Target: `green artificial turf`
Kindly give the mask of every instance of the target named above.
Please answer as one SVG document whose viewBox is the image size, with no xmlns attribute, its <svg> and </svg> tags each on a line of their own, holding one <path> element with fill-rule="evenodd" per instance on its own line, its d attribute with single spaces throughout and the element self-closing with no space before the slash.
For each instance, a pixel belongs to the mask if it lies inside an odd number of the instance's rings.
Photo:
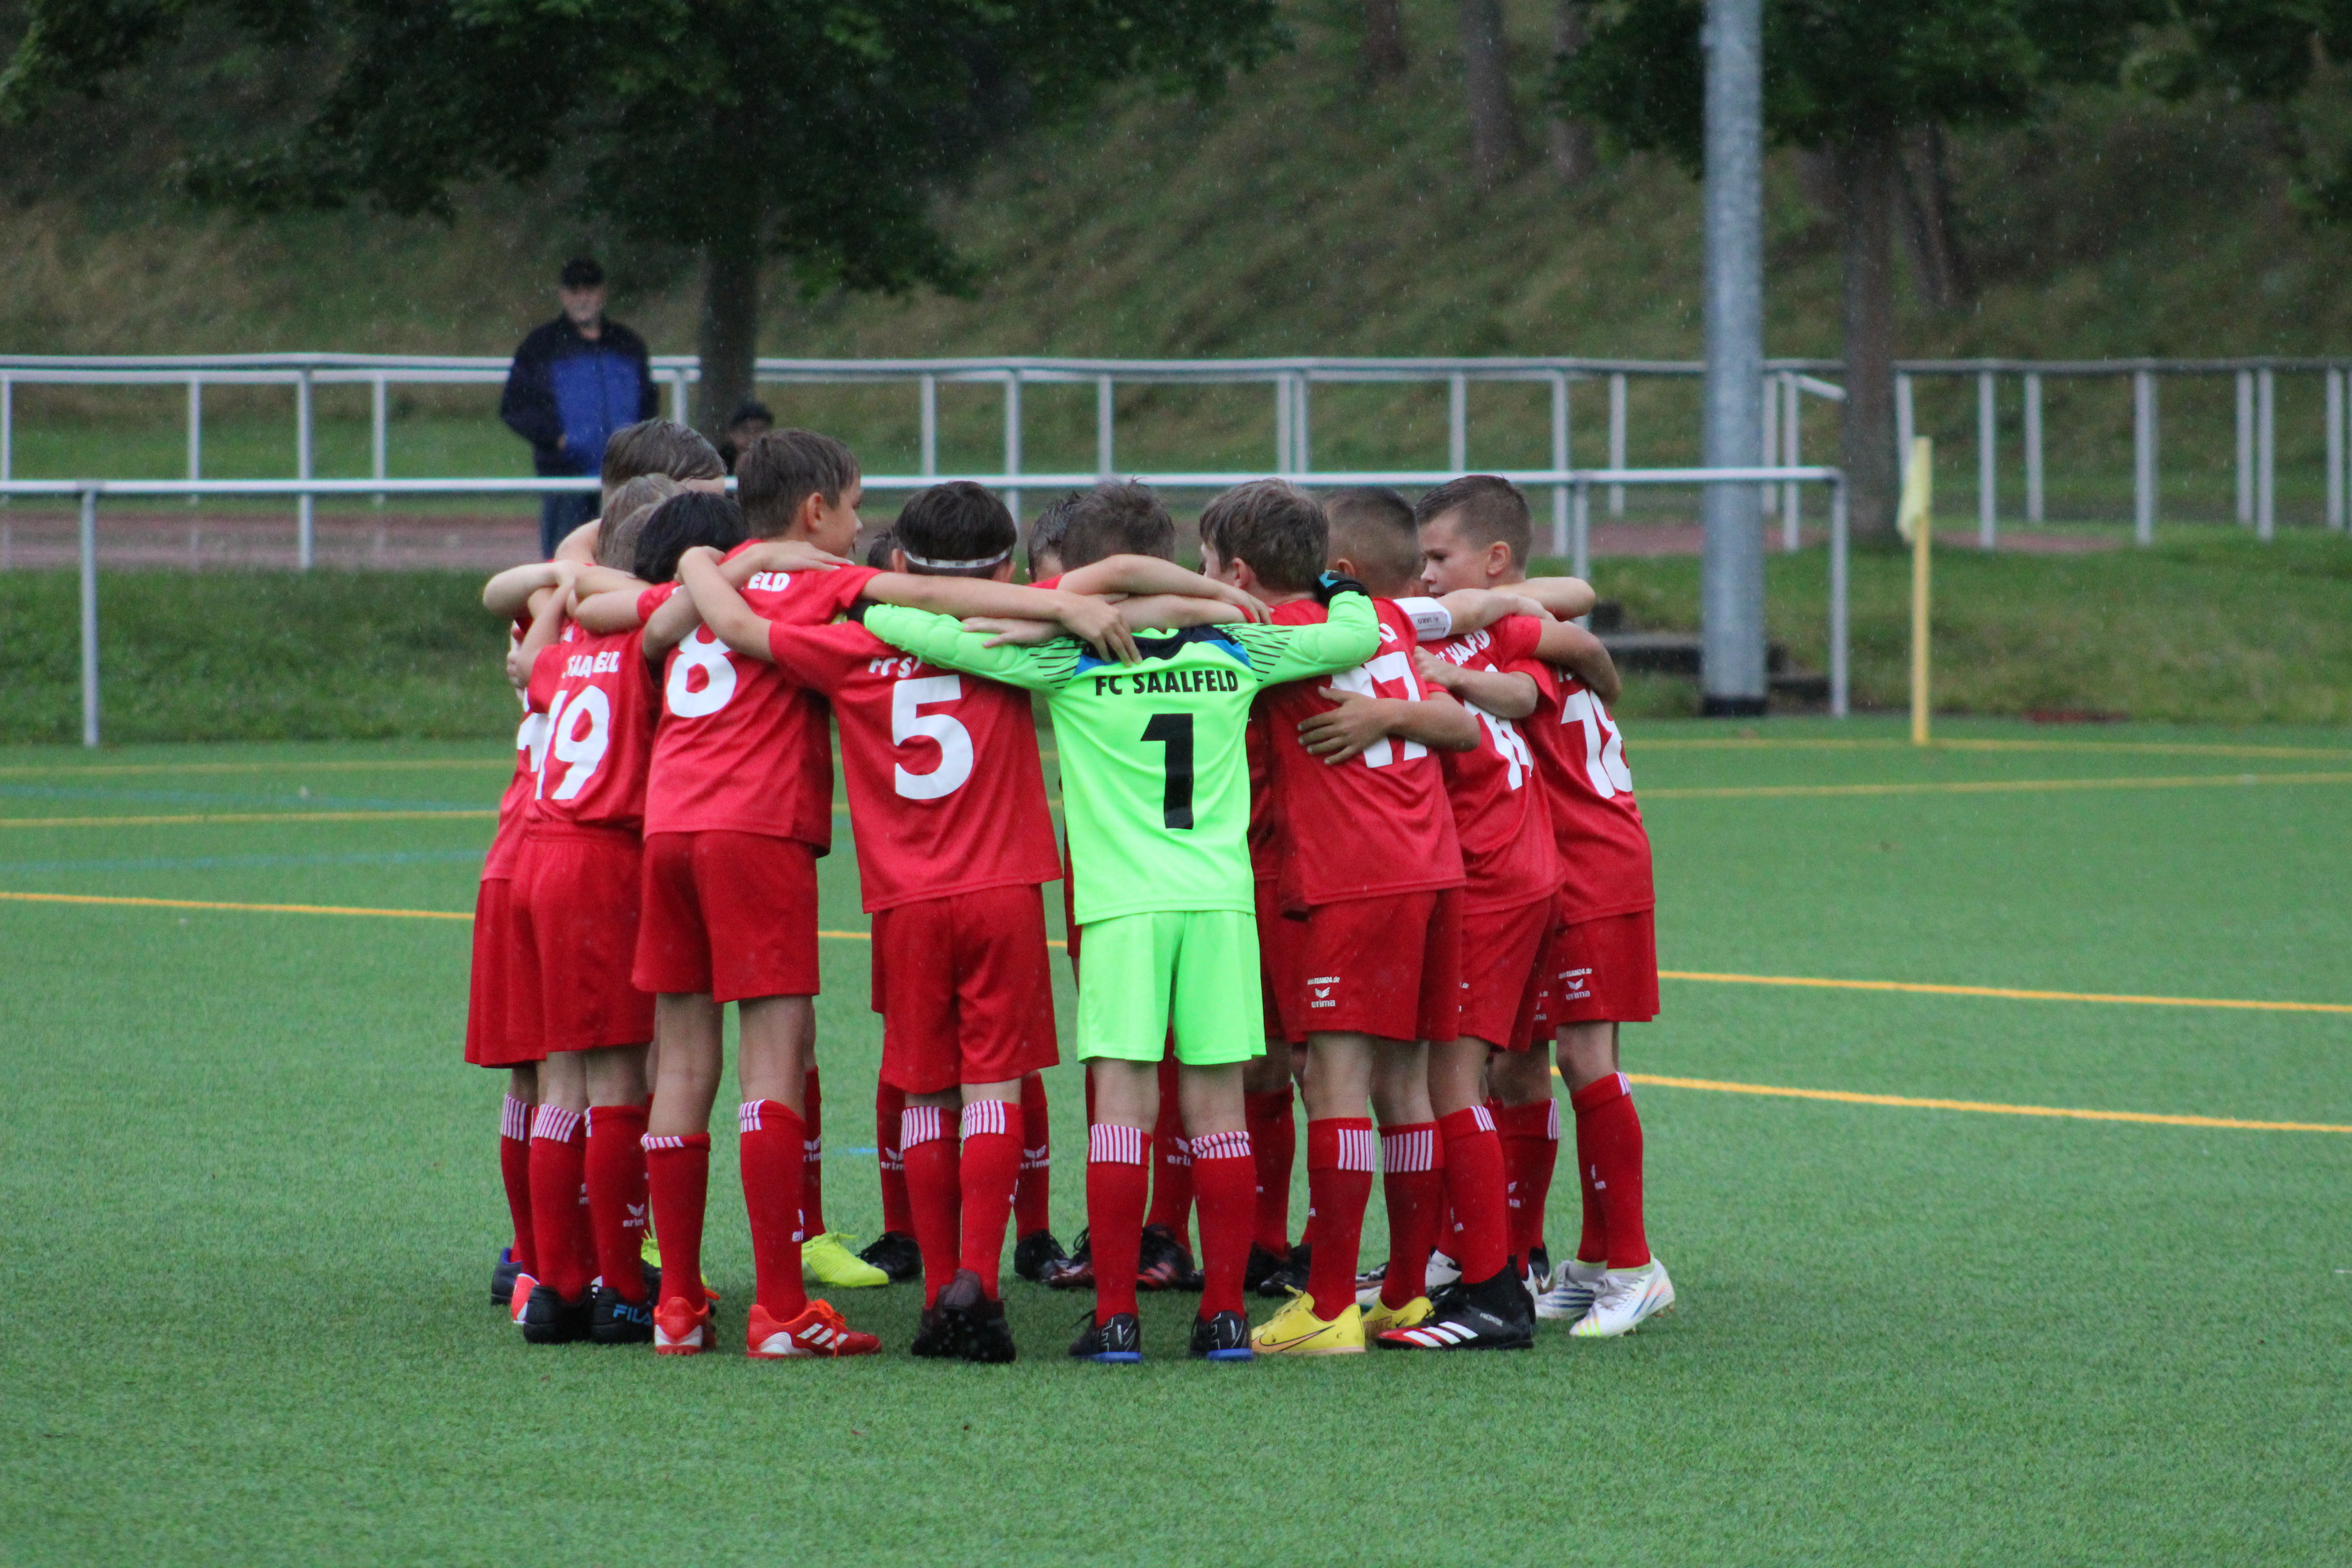
<svg viewBox="0 0 2352 1568">
<path fill-rule="evenodd" d="M 984 1369 L 910 1360 L 914 1289 L 835 1294 L 888 1353 L 830 1366 L 521 1345 L 485 1299 L 504 1213 L 494 1164 L 498 1079 L 459 1065 L 468 929 L 461 922 L 0 901 L 10 963 L 0 1005 L 0 1200 L 16 1223 L 0 1268 L 20 1325 L 0 1346 L 0 1562 L 781 1562 L 2319 1563 L 2351 1555 L 2352 1135 L 2030 1118 L 1642 1086 L 1652 1237 L 1683 1291 L 1680 1309 L 1624 1342 L 1584 1343 L 1549 1325 L 1531 1354 L 1205 1367 L 1181 1356 L 1184 1298 L 1146 1298 L 1146 1365 L 1075 1366 L 1059 1354 L 1083 1300 L 1009 1287 L 1021 1363 Z M 2352 731 L 1948 726 L 1967 746 L 1914 752 L 1885 721 L 1630 725 L 1629 749 L 1658 849 L 1661 962 L 1670 970 L 2349 1004 Z M 1660 1022 L 1627 1032 L 1629 1070 L 1732 1083 L 2043 1106 L 2352 1125 L 2346 1016 L 1817 990 L 1668 979 Z M 452 910 L 469 909 L 486 818 L 26 828 L 22 818 L 488 808 L 505 775 L 495 746 L 406 743 L 0 752 L 0 890 Z M 821 1014 L 832 1223 L 870 1236 L 877 1220 L 869 1095 L 877 1047 L 860 943 L 832 940 Z M 730 1145 L 719 1138 L 708 1265 L 739 1331 L 751 1268 Z M 1071 1067 L 1053 1073 L 1059 1232 L 1082 1223 L 1080 1085 Z M 846 845 L 824 864 L 825 928 L 861 929 Z M 2035 784 L 2097 786 L 1788 795 L 1780 788 Z M 1574 1237 L 1576 1194 L 1566 1161 L 1549 1210 L 1556 1252 Z"/>
</svg>

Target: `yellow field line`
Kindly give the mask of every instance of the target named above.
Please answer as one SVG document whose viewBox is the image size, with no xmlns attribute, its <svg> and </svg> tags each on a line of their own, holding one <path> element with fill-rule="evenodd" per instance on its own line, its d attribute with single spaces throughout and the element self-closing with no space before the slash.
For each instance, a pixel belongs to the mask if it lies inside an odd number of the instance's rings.
<svg viewBox="0 0 2352 1568">
<path fill-rule="evenodd" d="M 498 814 L 495 808 L 476 809 L 383 810 L 332 812 L 279 812 L 131 816 L 50 816 L 0 818 L 0 829 L 42 829 L 231 824 L 493 819 Z"/>
<path fill-rule="evenodd" d="M 0 765 L 0 777 L 63 775 L 98 777 L 163 773 L 223 773 L 294 771 L 351 773 L 467 768 L 512 768 L 511 755 L 483 758 L 394 760 L 380 762 L 286 761 L 241 763 L 176 763 L 83 765 L 76 764 Z"/>
<path fill-rule="evenodd" d="M 470 921 L 475 918 L 470 911 L 444 911 L 399 909 L 178 900 L 141 897 L 84 895 L 14 891 L 0 891 L 0 901 L 287 913 L 352 917 L 368 917 Z"/>
<path fill-rule="evenodd" d="M 1924 1109 L 2020 1116 L 2222 1129 L 2298 1131 L 2352 1134 L 2352 1125 L 2284 1121 L 2022 1105 L 1795 1088 L 1643 1074 L 1625 1075 L 1634 1084 L 1780 1098 L 1789 1098 L 1887 1107 Z"/>
<path fill-rule="evenodd" d="M 1690 982 L 2095 1004 L 2326 1014 L 2352 1014 L 2352 1005 L 2326 1003 L 2109 994 L 1890 981 L 1767 975 L 1660 970 L 1660 978 Z"/>
<path fill-rule="evenodd" d="M 1756 798 L 1810 798 L 2082 791 L 2116 789 L 2165 789 L 2352 784 L 2352 773 L 2280 773 L 2066 779 L 1887 783 L 1817 785 L 1777 785 L 1656 788 L 1641 791 L 1643 800 L 1681 800 Z"/>
<path fill-rule="evenodd" d="M 1948 739 L 1929 742 L 1929 750 L 1987 752 L 2053 752 L 2278 758 L 2339 758 L 2352 756 L 2352 748 L 2274 746 L 2199 742 L 2132 742 Z M 1791 750 L 1844 751 L 1918 750 L 1909 741 L 1895 739 L 1724 738 L 1641 738 L 1640 751 L 1750 751 Z"/>
</svg>

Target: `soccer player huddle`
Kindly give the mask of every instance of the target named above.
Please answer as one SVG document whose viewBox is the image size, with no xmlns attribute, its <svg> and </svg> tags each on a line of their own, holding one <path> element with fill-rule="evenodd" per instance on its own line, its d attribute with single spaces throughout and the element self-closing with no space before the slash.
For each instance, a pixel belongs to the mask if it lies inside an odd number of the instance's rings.
<svg viewBox="0 0 2352 1568">
<path fill-rule="evenodd" d="M 1530 1346 L 1539 1319 L 1588 1337 L 1626 1333 L 1675 1299 L 1643 1234 L 1642 1131 L 1618 1058 L 1618 1026 L 1657 1013 L 1650 851 L 1609 701 L 1618 682 L 1578 579 L 1528 579 L 1529 511 L 1507 480 L 1469 475 L 1409 502 L 1377 488 L 1318 496 L 1272 479 L 1225 491 L 1200 515 L 1201 572 L 1178 565 L 1174 520 L 1148 488 L 1109 481 L 1057 500 L 1031 529 L 1028 584 L 1013 582 L 1018 524 L 987 489 L 951 481 L 916 493 L 858 565 L 858 463 L 829 437 L 772 429 L 740 456 L 733 498 L 714 449 L 686 427 L 655 419 L 618 433 L 605 452 L 604 509 L 548 562 L 499 574 L 484 602 L 516 628 L 507 668 L 527 708 L 478 902 L 467 1060 L 509 1070 L 499 1156 L 515 1232 L 492 1286 L 530 1342 L 650 1343 L 662 1355 L 713 1349 L 716 1300 L 699 1261 L 727 1004 L 736 1005 L 739 1157 L 757 1277 L 743 1342 L 752 1358 L 874 1354 L 882 1345 L 809 1291 L 923 1279 L 915 1355 L 1006 1363 L 1016 1355 L 1000 1283 L 1008 1227 L 1019 1277 L 1096 1298 L 1069 1354 L 1104 1363 L 1141 1359 L 1139 1291 L 1198 1290 L 1189 1349 L 1202 1359 Z M 823 1221 L 817 860 L 831 847 L 835 724 L 885 1033 L 876 1105 L 886 1233 L 859 1255 Z M 1042 1070 L 1060 1060 L 1043 885 L 1062 879 L 1087 1100 L 1087 1228 L 1068 1255 L 1047 1224 L 1051 1154 Z M 1542 1226 L 1559 1137 L 1553 1047 L 1572 1111 L 1583 1221 L 1575 1252 L 1553 1267 Z M 1066 837 L 1057 847 L 1036 737 L 1037 708 L 1050 715 Z M 1358 1272 L 1375 1169 L 1388 1212 L 1387 1261 Z M 1294 1246 L 1288 1206 L 1303 1099 L 1309 1218 Z M 1282 1302 L 1253 1328 L 1249 1293 Z"/>
</svg>

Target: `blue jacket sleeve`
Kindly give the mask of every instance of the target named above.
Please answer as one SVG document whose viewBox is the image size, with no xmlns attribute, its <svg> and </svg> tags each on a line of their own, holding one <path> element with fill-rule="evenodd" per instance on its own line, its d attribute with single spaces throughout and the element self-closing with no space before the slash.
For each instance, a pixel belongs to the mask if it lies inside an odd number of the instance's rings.
<svg viewBox="0 0 2352 1568">
<path fill-rule="evenodd" d="M 538 456 L 551 457 L 563 435 L 563 426 L 553 391 L 550 370 L 551 358 L 548 329 L 543 327 L 528 335 L 516 351 L 499 403 L 500 419 L 532 446 Z"/>
</svg>

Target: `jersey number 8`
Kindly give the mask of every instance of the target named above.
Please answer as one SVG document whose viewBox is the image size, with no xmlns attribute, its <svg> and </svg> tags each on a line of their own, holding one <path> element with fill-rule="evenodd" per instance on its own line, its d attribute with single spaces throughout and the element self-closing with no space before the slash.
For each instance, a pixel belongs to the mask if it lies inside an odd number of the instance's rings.
<svg viewBox="0 0 2352 1568">
<path fill-rule="evenodd" d="M 665 695 L 670 713 L 682 718 L 698 718 L 717 712 L 731 700 L 739 681 L 727 647 L 705 627 L 698 627 L 678 646 L 667 673 Z M 701 671 L 704 682 L 698 690 L 690 684 L 693 671 Z"/>
</svg>

